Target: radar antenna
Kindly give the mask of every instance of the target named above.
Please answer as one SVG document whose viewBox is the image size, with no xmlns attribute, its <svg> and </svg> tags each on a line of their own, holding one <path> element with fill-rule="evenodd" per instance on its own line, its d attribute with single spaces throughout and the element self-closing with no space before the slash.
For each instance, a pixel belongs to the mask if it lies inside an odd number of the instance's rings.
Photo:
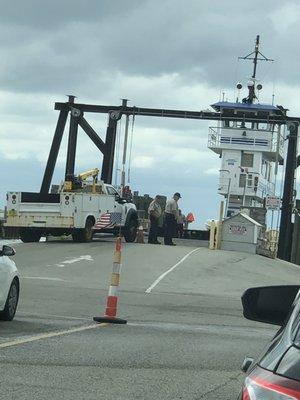
<svg viewBox="0 0 300 400">
<path fill-rule="evenodd" d="M 254 51 L 250 53 L 244 57 L 238 57 L 238 59 L 249 60 L 253 60 L 254 67 L 253 68 L 253 73 L 251 79 L 251 80 L 248 84 L 249 94 L 248 98 L 243 99 L 243 102 L 249 103 L 253 103 L 253 100 L 258 97 L 256 97 L 255 92 L 255 85 L 257 66 L 258 61 L 268 61 L 273 62 L 274 60 L 268 58 L 262 54 L 259 50 L 259 41 L 260 37 L 261 36 L 257 35 L 256 40 L 255 47 Z"/>
</svg>

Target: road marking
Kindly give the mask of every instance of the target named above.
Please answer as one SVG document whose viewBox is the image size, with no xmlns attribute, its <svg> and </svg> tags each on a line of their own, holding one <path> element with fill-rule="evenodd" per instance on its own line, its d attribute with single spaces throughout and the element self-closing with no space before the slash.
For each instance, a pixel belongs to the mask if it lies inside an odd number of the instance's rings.
<svg viewBox="0 0 300 400">
<path fill-rule="evenodd" d="M 72 282 L 64 279 L 52 277 L 46 277 L 30 276 L 23 276 L 22 279 L 29 279 L 42 280 L 59 281 L 68 282 Z"/>
<path fill-rule="evenodd" d="M 69 264 L 71 264 L 82 261 L 94 261 L 92 257 L 89 255 L 83 255 L 76 258 L 74 258 L 68 259 L 64 261 L 57 264 L 55 264 L 55 266 L 60 267 L 64 267 L 68 265 Z"/>
<path fill-rule="evenodd" d="M 152 284 L 145 292 L 146 293 L 151 293 L 151 292 L 158 284 L 162 279 L 176 268 L 182 263 L 192 254 L 200 249 L 201 248 L 196 248 L 187 254 L 178 262 L 168 270 L 158 277 Z"/>
<path fill-rule="evenodd" d="M 0 349 L 11 347 L 28 343 L 40 340 L 43 340 L 55 337 L 63 336 L 69 334 L 90 330 L 109 325 L 110 324 L 104 323 L 100 323 L 102 324 L 96 324 L 80 327 L 70 329 L 62 331 L 49 332 L 49 333 L 40 334 L 26 338 L 18 339 L 8 342 L 0 343 Z"/>
</svg>

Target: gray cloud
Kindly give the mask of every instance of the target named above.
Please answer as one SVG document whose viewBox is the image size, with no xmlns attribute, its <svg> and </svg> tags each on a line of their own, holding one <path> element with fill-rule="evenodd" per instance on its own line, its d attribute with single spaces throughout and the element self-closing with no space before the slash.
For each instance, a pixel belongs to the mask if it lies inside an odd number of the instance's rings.
<svg viewBox="0 0 300 400">
<path fill-rule="evenodd" d="M 1 87 L 11 91 L 22 92 L 30 91 L 63 93 L 69 90 L 78 92 L 91 90 L 106 91 L 117 73 L 121 71 L 124 76 L 158 76 L 177 73 L 184 84 L 205 83 L 230 87 L 235 81 L 234 71 L 237 57 L 245 55 L 253 49 L 255 36 L 260 32 L 264 51 L 268 56 L 277 60 L 278 80 L 289 82 L 297 77 L 298 61 L 298 21 L 293 19 L 284 31 L 280 31 L 277 26 L 277 20 L 281 10 L 298 5 L 293 1 L 283 3 L 276 0 L 254 1 L 250 3 L 237 1 L 191 1 L 187 3 L 181 0 L 147 1 L 89 1 L 87 5 L 84 1 L 44 2 L 30 0 L 25 1 L 3 2 L 5 12 L 1 13 L 3 23 L 0 29 L 0 42 L 3 64 L 1 68 L 0 81 Z M 249 64 L 247 68 L 248 75 L 252 68 Z M 269 75 L 265 78 L 270 81 L 273 77 Z M 289 22 L 278 21 L 284 24 Z"/>
<path fill-rule="evenodd" d="M 0 21 L 4 23 L 20 25 L 26 27 L 32 27 L 52 30 L 61 26 L 65 26 L 72 21 L 90 23 L 96 21 L 100 22 L 107 19 L 110 19 L 116 15 L 121 15 L 138 6 L 140 2 L 136 0 L 124 0 L 120 1 L 102 0 L 89 0 L 87 5 L 86 1 L 78 0 L 66 0 L 62 1 L 58 0 L 43 2 L 39 0 L 28 0 L 25 2 L 21 0 L 13 0 L 11 1 L 1 0 L 0 4 L 3 11 L 0 16 Z"/>
</svg>

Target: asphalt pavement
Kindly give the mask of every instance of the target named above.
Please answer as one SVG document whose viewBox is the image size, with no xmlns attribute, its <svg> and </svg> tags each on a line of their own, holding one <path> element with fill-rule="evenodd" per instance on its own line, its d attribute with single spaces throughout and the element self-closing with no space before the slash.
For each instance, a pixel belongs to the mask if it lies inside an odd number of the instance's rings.
<svg viewBox="0 0 300 400">
<path fill-rule="evenodd" d="M 245 356 L 257 356 L 275 332 L 275 327 L 248 321 L 242 317 L 240 296 L 247 287 L 269 284 L 287 284 L 299 281 L 300 269 L 288 263 L 242 253 L 218 251 L 210 251 L 204 247 L 198 248 L 199 242 L 179 240 L 176 247 L 124 243 L 123 250 L 118 315 L 128 321 L 127 325 L 94 324 L 92 317 L 103 315 L 111 275 L 114 238 L 100 237 L 87 244 L 78 244 L 68 241 L 56 241 L 27 244 L 15 243 L 16 253 L 15 259 L 22 277 L 22 288 L 18 312 L 13 322 L 0 322 L 0 399 L 32 400 L 81 399 L 129 400 L 142 399 L 174 400 L 179 399 L 236 399 L 243 376 L 239 368 Z"/>
</svg>

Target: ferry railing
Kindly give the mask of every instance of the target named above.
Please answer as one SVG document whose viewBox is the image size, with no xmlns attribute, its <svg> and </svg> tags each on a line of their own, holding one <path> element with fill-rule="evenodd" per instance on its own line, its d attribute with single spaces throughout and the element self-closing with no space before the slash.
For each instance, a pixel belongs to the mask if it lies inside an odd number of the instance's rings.
<svg viewBox="0 0 300 400">
<path fill-rule="evenodd" d="M 246 134 L 243 135 L 240 128 L 231 128 L 209 127 L 208 143 L 208 147 L 216 148 L 220 148 L 224 146 L 231 145 L 239 145 L 239 146 L 243 145 L 249 147 L 258 147 L 261 149 L 266 149 L 270 152 L 275 152 L 279 151 L 280 156 L 282 156 L 284 151 L 284 139 L 282 135 L 279 136 L 279 146 L 278 143 L 278 132 L 273 131 L 273 138 L 271 137 L 270 139 L 263 137 L 262 133 L 268 134 L 268 137 L 272 135 L 271 131 L 261 130 L 245 130 Z M 230 131 L 234 131 L 235 135 L 230 135 Z M 241 132 L 240 135 L 236 135 L 237 131 Z M 228 129 L 228 132 L 225 131 Z"/>
</svg>

